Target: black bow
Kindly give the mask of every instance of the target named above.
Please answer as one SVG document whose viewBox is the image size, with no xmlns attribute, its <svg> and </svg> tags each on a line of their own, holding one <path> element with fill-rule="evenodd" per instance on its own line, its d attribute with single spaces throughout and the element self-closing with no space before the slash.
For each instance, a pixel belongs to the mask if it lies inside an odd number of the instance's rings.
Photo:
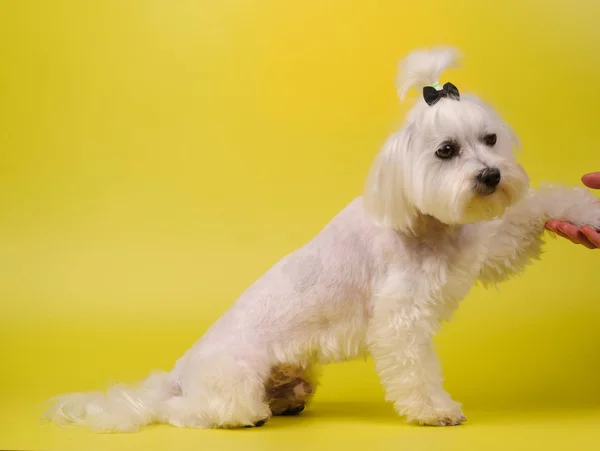
<svg viewBox="0 0 600 451">
<path fill-rule="evenodd" d="M 448 82 L 444 85 L 442 90 L 438 90 L 431 86 L 427 86 L 423 88 L 423 97 L 427 104 L 431 106 L 437 103 L 441 98 L 445 97 L 450 98 L 456 100 L 460 100 L 460 95 L 458 89 L 453 84 Z"/>
</svg>

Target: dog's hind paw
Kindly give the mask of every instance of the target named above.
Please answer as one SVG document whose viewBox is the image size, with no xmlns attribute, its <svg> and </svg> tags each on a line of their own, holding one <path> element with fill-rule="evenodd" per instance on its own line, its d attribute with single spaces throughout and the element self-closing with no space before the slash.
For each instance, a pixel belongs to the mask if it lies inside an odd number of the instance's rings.
<svg viewBox="0 0 600 451">
<path fill-rule="evenodd" d="M 280 415 L 285 416 L 293 416 L 298 415 L 303 411 L 305 407 L 304 404 L 303 404 L 296 407 L 291 407 L 283 411 Z"/>
</svg>

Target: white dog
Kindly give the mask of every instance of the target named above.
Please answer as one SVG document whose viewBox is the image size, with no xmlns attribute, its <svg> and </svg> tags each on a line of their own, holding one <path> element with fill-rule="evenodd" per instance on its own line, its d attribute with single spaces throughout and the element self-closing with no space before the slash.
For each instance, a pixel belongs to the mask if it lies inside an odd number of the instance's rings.
<svg viewBox="0 0 600 451">
<path fill-rule="evenodd" d="M 444 70 L 458 60 L 454 49 L 438 48 L 412 53 L 403 61 L 399 89 L 402 95 L 413 86 L 423 88 L 423 97 L 414 105 L 403 128 L 388 139 L 372 167 L 363 197 L 353 200 L 311 241 L 278 262 L 242 294 L 235 303 L 178 362 L 171 372 L 154 374 L 136 387 L 116 386 L 106 393 L 69 394 L 55 398 L 46 415 L 56 423 L 84 425 L 99 431 L 132 431 L 151 423 L 169 423 L 175 426 L 197 428 L 260 426 L 274 414 L 296 414 L 302 410 L 316 389 L 316 365 L 351 359 L 371 353 L 389 401 L 393 402 L 398 413 L 421 425 L 452 426 L 466 421 L 460 405 L 443 389 L 441 367 L 432 347 L 432 339 L 441 322 L 448 319 L 476 281 L 491 285 L 511 277 L 540 255 L 545 220 L 555 218 L 600 228 L 600 203 L 586 189 L 549 187 L 538 191 L 530 189 L 526 173 L 516 161 L 513 152 L 518 140 L 507 125 L 492 108 L 473 95 L 461 95 L 453 85 L 437 83 Z"/>
</svg>

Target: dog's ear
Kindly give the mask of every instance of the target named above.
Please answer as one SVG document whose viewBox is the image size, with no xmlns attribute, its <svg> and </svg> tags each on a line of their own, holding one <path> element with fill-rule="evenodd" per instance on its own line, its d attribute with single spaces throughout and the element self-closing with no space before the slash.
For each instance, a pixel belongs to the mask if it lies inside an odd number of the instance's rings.
<svg viewBox="0 0 600 451">
<path fill-rule="evenodd" d="M 411 230 L 418 212 L 415 206 L 408 200 L 405 182 L 405 171 L 410 170 L 406 166 L 406 160 L 409 147 L 411 143 L 412 127 L 408 126 L 391 136 L 386 142 L 373 163 L 366 183 L 364 195 L 364 205 L 367 212 L 375 221 L 384 226 L 407 232 Z"/>
</svg>

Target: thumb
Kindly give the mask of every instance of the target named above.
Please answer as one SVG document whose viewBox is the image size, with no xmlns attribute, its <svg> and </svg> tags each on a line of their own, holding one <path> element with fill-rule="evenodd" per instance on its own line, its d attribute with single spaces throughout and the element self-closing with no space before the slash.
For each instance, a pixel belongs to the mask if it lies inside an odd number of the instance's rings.
<svg viewBox="0 0 600 451">
<path fill-rule="evenodd" d="M 597 172 L 593 173 L 587 174 L 582 177 L 582 181 L 584 185 L 590 188 L 596 189 L 600 189 L 600 172 Z"/>
</svg>

